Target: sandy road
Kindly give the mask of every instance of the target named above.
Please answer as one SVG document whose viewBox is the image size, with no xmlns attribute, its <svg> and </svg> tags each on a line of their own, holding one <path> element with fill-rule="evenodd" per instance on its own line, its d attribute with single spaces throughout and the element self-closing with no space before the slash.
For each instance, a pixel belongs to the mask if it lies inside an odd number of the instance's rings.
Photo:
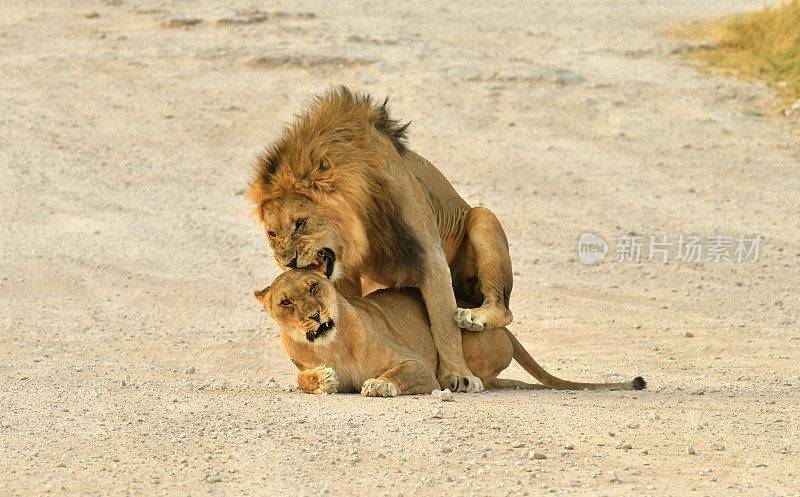
<svg viewBox="0 0 800 497">
<path fill-rule="evenodd" d="M 77 1 L 55 2 L 4 1 L 0 25 L 0 495 L 528 495 L 568 493 L 595 495 L 798 495 L 800 458 L 798 285 L 800 281 L 800 141 L 786 121 L 749 115 L 770 97 L 763 86 L 703 75 L 669 55 L 677 42 L 659 37 L 656 31 L 680 22 L 760 7 L 760 1 L 666 2 L 574 1 L 484 2 L 270 3 L 266 20 L 234 16 L 218 2 Z M 296 373 L 278 348 L 275 328 L 250 295 L 277 274 L 271 256 L 242 195 L 253 156 L 308 97 L 334 82 L 392 96 L 395 115 L 412 120 L 411 147 L 434 162 L 469 202 L 490 207 L 507 227 L 515 268 L 512 329 L 546 367 L 568 378 L 596 379 L 615 373 L 645 375 L 653 388 L 637 393 L 503 392 L 464 396 L 443 405 L 427 396 L 384 400 L 342 395 L 315 397 L 284 391 Z M 576 239 L 588 230 L 611 242 L 624 235 L 763 236 L 758 263 L 612 262 L 586 267 L 577 260 Z M 165 27 L 191 18 L 203 21 L 188 27 Z M 524 371 L 514 365 L 506 376 L 524 379 Z"/>
</svg>

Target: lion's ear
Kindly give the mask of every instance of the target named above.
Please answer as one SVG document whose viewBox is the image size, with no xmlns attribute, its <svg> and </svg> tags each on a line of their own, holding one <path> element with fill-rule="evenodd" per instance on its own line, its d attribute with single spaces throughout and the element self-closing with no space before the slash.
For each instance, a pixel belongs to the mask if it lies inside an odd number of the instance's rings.
<svg viewBox="0 0 800 497">
<path fill-rule="evenodd" d="M 259 302 L 264 303 L 266 302 L 266 297 L 270 289 L 270 286 L 268 286 L 262 290 L 258 290 L 253 293 L 255 297 Z"/>
</svg>

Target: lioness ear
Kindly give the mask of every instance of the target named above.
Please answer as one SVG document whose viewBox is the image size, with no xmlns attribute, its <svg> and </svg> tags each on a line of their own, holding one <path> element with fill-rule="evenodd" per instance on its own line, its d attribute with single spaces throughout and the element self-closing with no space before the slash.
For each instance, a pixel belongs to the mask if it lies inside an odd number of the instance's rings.
<svg viewBox="0 0 800 497">
<path fill-rule="evenodd" d="M 265 303 L 266 296 L 271 288 L 268 286 L 262 290 L 258 290 L 254 292 L 254 295 L 256 299 L 260 302 Z"/>
</svg>

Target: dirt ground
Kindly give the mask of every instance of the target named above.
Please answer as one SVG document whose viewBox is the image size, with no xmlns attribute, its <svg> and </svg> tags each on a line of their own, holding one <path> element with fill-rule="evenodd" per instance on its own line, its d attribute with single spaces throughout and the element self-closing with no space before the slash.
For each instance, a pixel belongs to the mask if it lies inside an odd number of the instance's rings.
<svg viewBox="0 0 800 497">
<path fill-rule="evenodd" d="M 761 84 L 704 75 L 672 53 L 683 45 L 657 34 L 663 27 L 761 7 L 762 0 L 666 1 L 346 2 L 217 2 L 5 0 L 0 25 L 0 495 L 476 495 L 800 495 L 800 325 L 798 318 L 800 264 L 800 139 L 790 118 L 772 117 L 769 91 Z M 378 400 L 354 395 L 309 396 L 292 390 L 297 372 L 279 348 L 276 328 L 251 295 L 278 274 L 269 249 L 243 195 L 253 158 L 310 96 L 336 82 L 391 97 L 395 115 L 411 121 L 410 146 L 438 166 L 470 204 L 490 207 L 506 227 L 514 263 L 513 330 L 543 366 L 566 378 L 591 380 L 642 374 L 651 387 L 641 392 L 508 391 L 456 396 L 453 403 L 422 396 Z M 646 261 L 614 262 L 620 236 L 711 235 L 763 237 L 757 262 Z M 588 266 L 579 261 L 577 239 L 584 231 L 598 234 L 612 245 L 604 263 Z M 526 373 L 514 364 L 504 376 L 524 380 Z"/>
</svg>

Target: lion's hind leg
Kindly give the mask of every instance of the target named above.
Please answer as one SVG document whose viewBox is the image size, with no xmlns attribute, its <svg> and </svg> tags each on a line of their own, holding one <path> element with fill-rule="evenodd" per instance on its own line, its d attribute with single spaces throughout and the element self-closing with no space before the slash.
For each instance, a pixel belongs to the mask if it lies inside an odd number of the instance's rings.
<svg viewBox="0 0 800 497">
<path fill-rule="evenodd" d="M 306 393 L 322 394 L 323 393 L 336 393 L 339 385 L 338 377 L 335 371 L 331 368 L 321 365 L 316 368 L 302 371 L 298 375 L 298 385 L 301 390 Z"/>
<path fill-rule="evenodd" d="M 507 238 L 496 216 L 488 208 L 476 207 L 470 210 L 467 216 L 465 241 L 471 250 L 465 251 L 466 257 L 471 257 L 473 261 L 464 261 L 476 274 L 483 298 L 482 304 L 476 308 L 459 308 L 455 311 L 454 318 L 459 327 L 471 331 L 479 331 L 507 326 L 514 318 L 508 306 L 513 283 L 513 276 Z"/>
<path fill-rule="evenodd" d="M 438 388 L 439 384 L 433 371 L 430 366 L 417 359 L 410 359 L 405 361 L 376 378 L 369 379 L 364 382 L 361 393 L 365 396 L 386 397 L 409 394 L 429 393 Z"/>
</svg>

